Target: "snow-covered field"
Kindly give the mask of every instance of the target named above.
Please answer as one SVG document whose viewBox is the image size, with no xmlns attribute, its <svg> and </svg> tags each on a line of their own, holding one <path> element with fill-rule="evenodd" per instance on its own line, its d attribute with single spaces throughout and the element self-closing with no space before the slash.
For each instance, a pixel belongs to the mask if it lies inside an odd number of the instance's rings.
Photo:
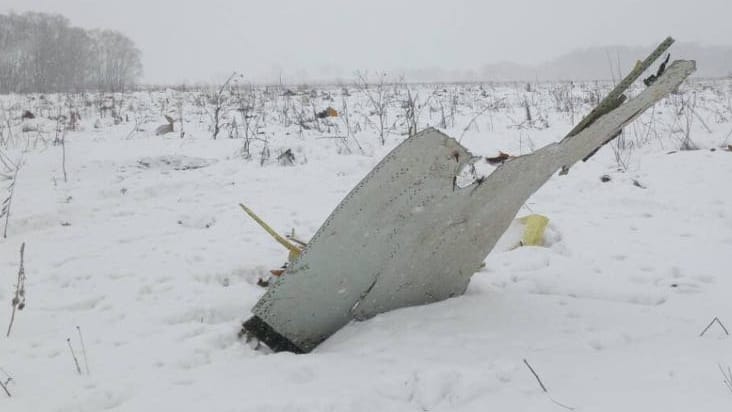
<svg viewBox="0 0 732 412">
<path fill-rule="evenodd" d="M 701 331 L 717 316 L 723 325 L 732 328 L 732 200 L 731 179 L 732 82 L 694 82 L 659 104 L 586 163 L 575 165 L 567 176 L 554 176 L 518 214 L 540 213 L 550 218 L 546 247 L 512 248 L 508 237 L 487 257 L 485 269 L 475 274 L 466 295 L 435 304 L 398 310 L 348 325 L 310 354 L 268 353 L 236 338 L 242 322 L 264 290 L 256 281 L 284 262 L 287 253 L 236 206 L 243 201 L 277 229 L 308 239 L 348 191 L 405 135 L 406 100 L 416 98 L 417 127 L 436 126 L 459 139 L 477 155 L 522 154 L 562 138 L 609 88 L 606 84 L 450 85 L 393 86 L 380 90 L 387 102 L 384 145 L 379 144 L 379 115 L 367 93 L 378 100 L 379 88 L 295 90 L 257 89 L 227 100 L 218 140 L 210 139 L 212 105 L 195 92 L 160 91 L 115 96 L 114 102 L 95 96 L 1 96 L 0 135 L 3 153 L 24 163 L 15 182 L 7 238 L 0 241 L 0 378 L 13 397 L 0 390 L 0 411 L 448 411 L 457 410 L 560 411 L 570 407 L 578 411 L 724 411 L 732 409 L 732 388 L 726 387 L 722 371 L 732 364 L 732 340 L 717 322 L 700 337 Z M 81 127 L 65 132 L 67 183 L 63 178 L 61 145 L 53 144 L 60 104 L 80 110 Z M 12 307 L 22 241 L 25 245 L 25 308 L 17 313 L 9 338 L 4 336 Z M 182 107 L 185 134 L 154 135 L 166 112 L 177 121 Z M 332 105 L 340 116 L 315 121 L 314 114 Z M 294 156 L 292 165 L 277 157 L 289 148 Z M 547 389 L 546 394 L 523 360 L 528 361 Z M 29 109 L 37 119 L 20 121 L 21 112 Z M 249 155 L 241 153 L 249 132 Z M 80 363 L 78 374 L 69 343 Z M 699 150 L 678 150 L 693 143 Z"/>
</svg>

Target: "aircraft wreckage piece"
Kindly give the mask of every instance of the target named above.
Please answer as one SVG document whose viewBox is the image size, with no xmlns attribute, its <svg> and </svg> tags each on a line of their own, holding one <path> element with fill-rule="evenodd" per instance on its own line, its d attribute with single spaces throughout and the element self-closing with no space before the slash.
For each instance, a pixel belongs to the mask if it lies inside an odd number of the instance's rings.
<svg viewBox="0 0 732 412">
<path fill-rule="evenodd" d="M 455 186 L 456 175 L 476 158 L 454 139 L 432 128 L 407 139 L 386 156 L 342 201 L 283 275 L 276 279 L 252 311 L 255 316 L 245 322 L 244 329 L 276 351 L 308 352 L 353 319 L 361 320 L 397 308 L 434 302 L 463 294 L 471 278 L 529 197 L 563 166 L 570 166 L 588 155 L 652 105 L 677 88 L 695 69 L 694 61 L 675 61 L 656 82 L 636 97 L 597 119 L 584 130 L 529 154 L 508 160 L 487 177 L 463 188 Z"/>
</svg>

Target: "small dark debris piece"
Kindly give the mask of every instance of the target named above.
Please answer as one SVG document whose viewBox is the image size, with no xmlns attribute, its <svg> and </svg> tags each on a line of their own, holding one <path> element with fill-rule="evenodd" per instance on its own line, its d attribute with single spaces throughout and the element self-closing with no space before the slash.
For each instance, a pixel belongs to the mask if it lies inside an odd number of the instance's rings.
<svg viewBox="0 0 732 412">
<path fill-rule="evenodd" d="M 507 160 L 514 157 L 510 155 L 501 151 L 499 151 L 499 155 L 498 155 L 494 157 L 487 157 L 486 160 L 489 164 L 494 165 L 502 164 Z"/>
<path fill-rule="evenodd" d="M 71 226 L 71 223 L 69 222 L 63 222 L 62 221 L 61 226 L 66 227 Z"/>
<path fill-rule="evenodd" d="M 155 130 L 155 135 L 158 136 L 166 134 L 171 133 L 174 131 L 172 123 L 170 124 L 166 124 L 158 126 Z"/>
<path fill-rule="evenodd" d="M 319 119 L 323 119 L 329 117 L 337 117 L 338 113 L 335 109 L 331 107 L 327 107 L 326 109 L 322 111 L 317 113 L 316 115 Z"/>
<path fill-rule="evenodd" d="M 604 183 L 612 181 L 610 176 L 606 174 L 606 175 L 601 176 L 600 180 Z"/>
<path fill-rule="evenodd" d="M 458 151 L 456 150 L 451 153 L 451 157 L 455 159 L 456 162 L 459 162 L 460 155 Z"/>
<path fill-rule="evenodd" d="M 670 54 L 667 54 L 666 58 L 661 64 L 656 74 L 653 74 L 647 78 L 646 77 L 643 81 L 647 88 L 648 87 L 650 86 L 665 72 L 666 66 L 670 58 Z"/>
<path fill-rule="evenodd" d="M 633 179 L 633 185 L 640 188 L 645 189 L 646 189 L 646 186 L 645 186 L 638 181 L 639 180 Z"/>
<path fill-rule="evenodd" d="M 286 270 L 289 264 L 290 263 L 286 262 L 279 268 L 270 270 L 270 274 L 273 276 L 278 277 L 282 275 Z"/>
<path fill-rule="evenodd" d="M 243 323 L 244 334 L 256 336 L 272 350 L 276 352 L 283 351 L 294 352 L 292 353 L 300 354 L 304 352 L 301 349 L 288 339 L 277 332 L 270 326 L 257 316 L 255 316 Z"/>
<path fill-rule="evenodd" d="M 732 152 L 732 145 L 728 145 L 727 148 L 728 151 Z"/>
<path fill-rule="evenodd" d="M 287 149 L 278 156 L 278 163 L 282 166 L 293 166 L 295 162 L 295 155 L 293 154 L 291 149 Z"/>
<path fill-rule="evenodd" d="M 31 119 L 35 119 L 35 115 L 31 112 L 29 110 L 25 110 L 22 115 L 21 118 L 22 120 Z"/>
</svg>

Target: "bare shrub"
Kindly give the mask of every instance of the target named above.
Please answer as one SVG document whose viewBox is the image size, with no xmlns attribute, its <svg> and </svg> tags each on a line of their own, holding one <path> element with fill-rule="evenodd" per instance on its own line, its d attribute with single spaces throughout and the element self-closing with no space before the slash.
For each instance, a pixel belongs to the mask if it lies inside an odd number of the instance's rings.
<svg viewBox="0 0 732 412">
<path fill-rule="evenodd" d="M 368 74 L 359 72 L 357 75 L 356 87 L 367 97 L 373 110 L 373 114 L 377 117 L 377 130 L 379 138 L 379 142 L 384 146 L 387 131 L 389 98 L 387 83 L 387 77 L 386 73 L 376 73 L 376 81 L 373 83 L 369 83 Z"/>
</svg>

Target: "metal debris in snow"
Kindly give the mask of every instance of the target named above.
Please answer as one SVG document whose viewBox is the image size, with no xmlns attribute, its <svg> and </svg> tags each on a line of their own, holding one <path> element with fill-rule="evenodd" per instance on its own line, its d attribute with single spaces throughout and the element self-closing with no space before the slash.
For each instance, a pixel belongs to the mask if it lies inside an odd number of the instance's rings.
<svg viewBox="0 0 732 412">
<path fill-rule="evenodd" d="M 529 197 L 560 169 L 570 166 L 589 155 L 652 105 L 676 89 L 695 69 L 694 61 L 676 61 L 670 65 L 654 83 L 637 96 L 598 116 L 574 134 L 529 154 L 508 159 L 491 174 L 464 187 L 455 185 L 456 176 L 477 158 L 453 138 L 431 128 L 407 139 L 386 156 L 339 204 L 299 256 L 295 258 L 283 274 L 274 280 L 265 294 L 252 310 L 254 316 L 244 323 L 244 330 L 276 351 L 309 352 L 352 319 L 360 320 L 397 308 L 434 302 L 463 294 L 471 278 Z"/>
</svg>

